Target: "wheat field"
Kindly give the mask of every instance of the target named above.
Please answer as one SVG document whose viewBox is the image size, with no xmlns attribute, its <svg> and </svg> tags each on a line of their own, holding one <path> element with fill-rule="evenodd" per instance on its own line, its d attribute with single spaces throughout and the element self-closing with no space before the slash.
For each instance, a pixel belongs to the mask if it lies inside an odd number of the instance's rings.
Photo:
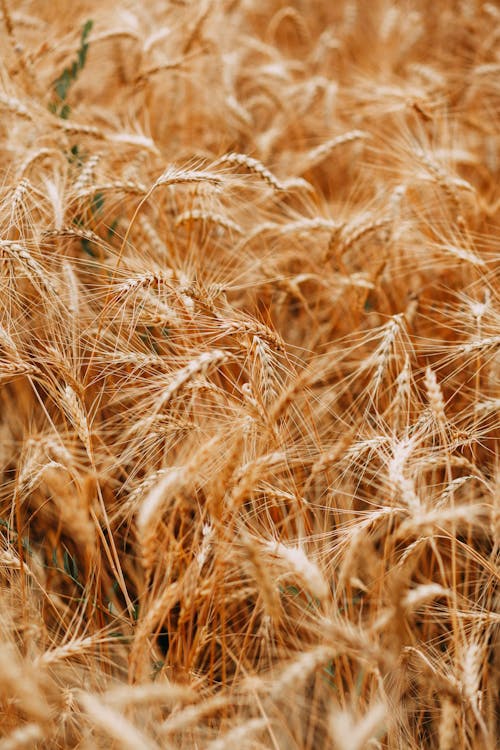
<svg viewBox="0 0 500 750">
<path fill-rule="evenodd" d="M 241 750 L 493 750 L 500 747 L 500 456 L 500 7 L 478 0 L 78 0 L 0 0 L 1 79 L 0 88 L 0 749 Z"/>
</svg>

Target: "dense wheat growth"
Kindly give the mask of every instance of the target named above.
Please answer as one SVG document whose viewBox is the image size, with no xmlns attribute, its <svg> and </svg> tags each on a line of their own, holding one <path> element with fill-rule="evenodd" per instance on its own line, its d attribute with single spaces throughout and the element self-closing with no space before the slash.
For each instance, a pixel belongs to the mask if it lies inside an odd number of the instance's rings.
<svg viewBox="0 0 500 750">
<path fill-rule="evenodd" d="M 215 750 L 495 750 L 500 734 L 500 232 L 500 7 L 480 0 L 289 0 L 0 0 L 0 750 L 36 749 Z"/>
</svg>

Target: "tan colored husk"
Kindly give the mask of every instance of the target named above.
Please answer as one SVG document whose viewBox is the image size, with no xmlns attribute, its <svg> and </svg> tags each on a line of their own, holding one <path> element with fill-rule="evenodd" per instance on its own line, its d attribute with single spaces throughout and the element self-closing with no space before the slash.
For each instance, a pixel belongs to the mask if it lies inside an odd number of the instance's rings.
<svg viewBox="0 0 500 750">
<path fill-rule="evenodd" d="M 0 0 L 0 156 L 0 749 L 221 748 L 242 744 L 256 749 L 494 750 L 500 735 L 499 563 L 500 252 L 498 30 L 496 3 L 467 0 L 260 2 L 253 0 L 40 2 Z"/>
</svg>

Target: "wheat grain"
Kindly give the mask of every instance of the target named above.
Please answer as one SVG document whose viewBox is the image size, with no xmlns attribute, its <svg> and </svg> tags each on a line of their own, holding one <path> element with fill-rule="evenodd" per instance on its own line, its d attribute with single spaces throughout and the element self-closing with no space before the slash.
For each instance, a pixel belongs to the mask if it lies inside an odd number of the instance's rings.
<svg viewBox="0 0 500 750">
<path fill-rule="evenodd" d="M 0 247 L 26 270 L 26 274 L 35 284 L 39 284 L 48 295 L 55 295 L 57 292 L 49 276 L 40 263 L 36 260 L 25 246 L 12 241 L 0 241 Z"/>
<path fill-rule="evenodd" d="M 266 615 L 273 621 L 279 616 L 280 608 L 276 587 L 261 557 L 258 541 L 253 539 L 244 531 L 240 529 L 240 536 L 242 540 L 245 552 L 253 570 L 255 579 L 261 592 Z"/>
<path fill-rule="evenodd" d="M 500 336 L 491 336 L 471 342 L 467 344 L 463 344 L 458 347 L 459 352 L 463 354 L 469 354 L 473 352 L 480 352 L 487 349 L 492 348 L 497 348 L 500 344 Z"/>
<path fill-rule="evenodd" d="M 455 745 L 456 733 L 456 729 L 458 714 L 457 707 L 450 698 L 444 696 L 441 708 L 441 716 L 439 726 L 439 750 L 451 750 Z"/>
<path fill-rule="evenodd" d="M 31 121 L 33 117 L 28 107 L 21 101 L 13 97 L 8 96 L 4 94 L 0 93 L 0 105 L 7 109 L 9 111 L 20 116 L 20 117 Z"/>
<path fill-rule="evenodd" d="M 247 747 L 250 742 L 255 743 L 254 735 L 264 729 L 268 724 L 268 720 L 261 718 L 259 719 L 251 719 L 238 725 L 221 737 L 211 742 L 206 746 L 207 750 L 227 750 L 237 745 L 240 747 Z"/>
<path fill-rule="evenodd" d="M 234 222 L 230 219 L 220 214 L 214 212 L 199 210 L 185 211 L 176 218 L 175 225 L 179 226 L 183 224 L 200 221 L 206 223 L 210 223 L 236 233 L 237 234 L 242 234 L 243 230 Z"/>
<path fill-rule="evenodd" d="M 461 667 L 462 671 L 462 685 L 465 696 L 475 710 L 478 708 L 478 699 L 480 678 L 482 658 L 482 651 L 479 643 L 475 642 L 470 642 L 464 650 Z"/>
<path fill-rule="evenodd" d="M 27 178 L 23 178 L 19 184 L 16 188 L 12 197 L 11 210 L 11 223 L 15 224 L 17 214 L 22 211 L 24 201 L 26 196 L 30 191 L 32 187 L 30 182 Z"/>
<path fill-rule="evenodd" d="M 24 713 L 36 723 L 45 726 L 50 722 L 50 708 L 44 695 L 37 683 L 34 674 L 28 670 L 23 668 L 22 662 L 13 651 L 10 645 L 2 644 L 1 651 L 3 668 L 0 683 L 0 694 L 4 697 L 17 697 Z"/>
<path fill-rule="evenodd" d="M 302 43 L 306 43 L 310 41 L 310 33 L 306 23 L 301 13 L 291 6 L 287 6 L 282 8 L 275 13 L 270 22 L 268 28 L 268 35 L 271 40 L 275 39 L 278 30 L 281 24 L 285 21 L 292 23 L 296 30 L 298 36 Z"/>
<path fill-rule="evenodd" d="M 155 182 L 154 187 L 165 185 L 170 186 L 180 184 L 199 183 L 210 184 L 216 186 L 221 185 L 224 181 L 222 177 L 213 172 L 205 170 L 187 169 L 186 170 L 178 169 L 173 166 L 169 166 L 160 176 Z"/>
<path fill-rule="evenodd" d="M 0 746 L 77 748 L 140 747 L 362 748 L 494 750 L 498 733 L 498 452 L 499 358 L 498 201 L 498 12 L 493 3 L 363 2 L 259 3 L 254 0 L 78 3 L 70 23 L 64 3 L 0 0 L 1 72 L 0 311 Z"/>
<path fill-rule="evenodd" d="M 295 689 L 302 683 L 307 680 L 310 674 L 322 664 L 335 656 L 335 649 L 329 648 L 324 646 L 320 646 L 312 650 L 304 652 L 286 666 L 271 684 L 270 689 L 270 697 L 277 698 L 285 691 L 289 690 L 291 685 Z"/>
<path fill-rule="evenodd" d="M 160 512 L 165 508 L 165 504 L 182 485 L 187 474 L 186 467 L 179 467 L 169 471 L 148 493 L 141 504 L 137 517 L 137 525 L 139 534 L 142 540 L 144 551 L 143 555 L 145 571 L 151 571 L 156 551 L 155 546 L 155 539 L 156 525 L 159 521 Z"/>
<path fill-rule="evenodd" d="M 406 438 L 394 444 L 393 455 L 389 463 L 388 468 L 389 479 L 401 492 L 401 497 L 404 503 L 413 511 L 419 511 L 421 504 L 414 487 L 414 483 L 411 478 L 405 476 L 405 466 L 414 448 L 414 440 Z"/>
<path fill-rule="evenodd" d="M 310 188 L 309 183 L 301 179 L 290 179 L 283 182 L 281 181 L 257 159 L 240 153 L 229 153 L 217 160 L 214 166 L 222 166 L 226 165 L 239 167 L 243 167 L 251 173 L 257 176 L 276 191 L 286 191 L 295 188 Z"/>
<path fill-rule="evenodd" d="M 292 570 L 300 577 L 307 586 L 313 595 L 322 601 L 329 595 L 329 587 L 318 565 L 308 558 L 303 549 L 298 546 L 294 547 L 287 546 L 282 543 L 268 542 L 265 547 L 266 551 L 270 554 L 276 556 L 289 565 Z"/>
<path fill-rule="evenodd" d="M 44 735 L 44 731 L 38 724 L 31 722 L 23 725 L 13 731 L 7 736 L 0 740 L 0 750 L 22 750 L 22 748 L 29 748 L 28 749 L 35 747 L 37 743 L 43 740 Z"/>
<path fill-rule="evenodd" d="M 377 733 L 377 735 L 383 731 L 387 712 L 384 704 L 374 704 L 361 719 L 355 718 L 347 712 L 336 712 L 331 715 L 330 720 L 331 734 L 336 746 L 341 750 L 361 750 L 366 747 L 370 747 L 369 742 Z"/>
<path fill-rule="evenodd" d="M 62 394 L 65 410 L 70 421 L 75 428 L 80 439 L 86 447 L 90 447 L 90 436 L 91 434 L 88 421 L 81 400 L 70 385 L 66 385 Z"/>
<path fill-rule="evenodd" d="M 88 636 L 81 638 L 76 638 L 66 644 L 50 650 L 46 651 L 34 660 L 34 664 L 40 669 L 57 662 L 80 657 L 93 649 L 99 643 L 98 639 L 93 636 Z"/>
<path fill-rule="evenodd" d="M 367 138 L 369 133 L 356 129 L 335 137 L 329 140 L 308 152 L 304 157 L 301 168 L 302 173 L 317 166 L 331 156 L 332 152 L 342 145 Z"/>
<path fill-rule="evenodd" d="M 445 596 L 451 593 L 438 584 L 431 583 L 429 584 L 424 584 L 413 589 L 403 598 L 403 607 L 408 610 L 412 611 L 418 608 L 428 600 L 437 597 Z"/>
<path fill-rule="evenodd" d="M 114 181 L 116 182 L 106 183 L 80 188 L 76 194 L 76 198 L 81 199 L 91 197 L 97 193 L 104 194 L 108 192 L 115 193 L 121 193 L 145 196 L 149 192 L 146 186 L 141 183 L 130 181 Z"/>
<path fill-rule="evenodd" d="M 94 171 L 101 157 L 97 154 L 90 157 L 84 167 L 81 171 L 73 187 L 76 193 L 79 193 L 85 189 L 93 179 L 94 175 Z"/>
<path fill-rule="evenodd" d="M 231 699 L 227 696 L 221 695 L 217 695 L 195 705 L 187 707 L 175 713 L 168 719 L 160 725 L 159 730 L 160 734 L 165 735 L 171 734 L 182 730 L 197 723 L 202 717 L 226 708 L 231 703 Z"/>
<path fill-rule="evenodd" d="M 107 704 L 118 707 L 160 704 L 165 705 L 176 705 L 180 703 L 189 703 L 195 701 L 196 695 L 189 687 L 168 682 L 157 684 L 149 684 L 130 686 L 121 686 L 116 688 L 112 688 L 102 695 L 103 701 Z"/>
<path fill-rule="evenodd" d="M 425 382 L 430 408 L 439 426 L 443 429 L 446 424 L 445 404 L 441 389 L 437 381 L 435 372 L 428 366 L 425 373 Z"/>
<path fill-rule="evenodd" d="M 148 738 L 127 719 L 122 714 L 108 706 L 104 705 L 97 697 L 87 693 L 82 693 L 78 695 L 78 701 L 94 726 L 95 726 L 109 737 L 119 743 L 124 750 L 151 750 L 158 747 L 157 743 Z"/>
<path fill-rule="evenodd" d="M 173 377 L 170 383 L 160 396 L 157 407 L 159 409 L 165 407 L 195 375 L 206 372 L 212 366 L 219 366 L 229 358 L 225 351 L 215 349 L 215 350 L 203 353 L 193 359 Z"/>
</svg>

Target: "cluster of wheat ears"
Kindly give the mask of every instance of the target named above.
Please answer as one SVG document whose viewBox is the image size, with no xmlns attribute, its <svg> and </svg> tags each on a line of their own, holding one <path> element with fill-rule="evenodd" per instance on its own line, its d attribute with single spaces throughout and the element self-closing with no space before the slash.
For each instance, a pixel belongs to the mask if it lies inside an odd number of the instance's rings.
<svg viewBox="0 0 500 750">
<path fill-rule="evenodd" d="M 24 748 L 258 750 L 495 749 L 499 737 L 500 365 L 500 11 L 497 3 L 474 0 L 112 0 L 0 0 L 0 404 L 0 750 Z"/>
</svg>

